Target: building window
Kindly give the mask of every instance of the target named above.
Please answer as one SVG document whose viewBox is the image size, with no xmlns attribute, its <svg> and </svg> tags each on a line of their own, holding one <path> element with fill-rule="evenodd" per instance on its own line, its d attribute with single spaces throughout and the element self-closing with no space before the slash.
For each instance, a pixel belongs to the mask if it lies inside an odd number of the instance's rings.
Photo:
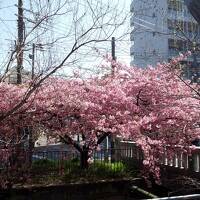
<svg viewBox="0 0 200 200">
<path fill-rule="evenodd" d="M 171 10 L 182 12 L 183 10 L 183 2 L 180 0 L 168 0 L 168 9 Z"/>
<path fill-rule="evenodd" d="M 187 41 L 175 39 L 169 39 L 168 42 L 168 46 L 169 50 L 176 50 L 180 52 L 180 51 L 184 51 L 188 49 L 188 46 Z"/>
<path fill-rule="evenodd" d="M 174 20 L 172 20 L 168 19 L 167 22 L 169 31 L 170 30 L 175 30 L 176 29 L 176 25 Z"/>
<path fill-rule="evenodd" d="M 198 34 L 199 28 L 198 24 L 194 22 L 189 22 L 181 20 L 176 20 L 168 19 L 167 21 L 168 29 L 170 30 L 177 31 L 190 32 Z"/>
</svg>

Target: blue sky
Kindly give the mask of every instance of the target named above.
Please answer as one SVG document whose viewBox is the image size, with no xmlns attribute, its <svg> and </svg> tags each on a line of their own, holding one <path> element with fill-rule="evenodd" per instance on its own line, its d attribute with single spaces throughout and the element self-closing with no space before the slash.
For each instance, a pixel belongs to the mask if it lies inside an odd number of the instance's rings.
<svg viewBox="0 0 200 200">
<path fill-rule="evenodd" d="M 16 23 L 17 18 L 16 13 L 17 15 L 17 7 L 14 5 L 17 4 L 18 0 L 0 0 L 0 33 L 0 43 L 1 47 L 0 52 L 0 57 L 1 65 L 3 60 L 7 57 L 9 51 L 10 52 L 14 47 L 14 41 L 16 40 L 17 32 L 16 34 L 17 26 L 17 21 Z M 122 37 L 120 41 L 116 41 L 116 55 L 118 59 L 126 63 L 127 64 L 129 64 L 130 60 L 129 53 L 129 43 L 130 45 L 129 39 L 129 35 L 125 36 L 127 37 Z M 123 8 L 124 12 L 129 13 L 131 0 L 118 0 L 103 0 L 103 4 L 107 4 L 108 2 L 112 5 L 118 4 L 118 8 L 116 8 L 120 10 Z M 55 25 L 56 26 L 53 32 L 52 30 L 54 36 L 58 33 L 62 33 L 65 29 L 65 25 L 59 25 L 59 28 L 56 23 Z M 127 29 L 128 29 L 129 24 L 129 20 L 127 20 L 127 23 L 114 35 L 112 36 L 118 37 L 119 35 L 121 36 L 123 32 Z M 29 0 L 24 0 L 24 7 L 29 9 L 30 5 L 29 4 Z M 102 47 L 108 46 L 107 51 L 108 53 L 110 50 L 110 44 L 108 43 L 106 44 L 102 44 Z M 24 12 L 25 17 L 29 18 L 31 17 L 28 12 Z M 58 23 L 63 23 L 61 19 Z M 101 45 L 100 43 L 100 47 L 101 49 Z"/>
</svg>

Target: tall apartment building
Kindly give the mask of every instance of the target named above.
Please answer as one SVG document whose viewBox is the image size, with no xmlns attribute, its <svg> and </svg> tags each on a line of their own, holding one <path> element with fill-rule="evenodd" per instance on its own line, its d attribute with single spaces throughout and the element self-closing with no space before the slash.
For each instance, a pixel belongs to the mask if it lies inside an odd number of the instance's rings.
<svg viewBox="0 0 200 200">
<path fill-rule="evenodd" d="M 131 55 L 131 64 L 143 67 L 147 66 L 149 64 L 154 65 L 158 62 L 167 61 L 174 56 L 178 56 L 179 52 L 184 52 L 188 50 L 193 50 L 196 44 L 200 43 L 200 28 L 198 24 L 191 15 L 188 10 L 183 0 L 132 0 L 131 7 L 131 14 L 132 12 L 131 23 L 132 28 L 131 37 L 131 47 L 130 51 Z M 195 62 L 196 67 L 200 61 L 200 56 L 195 54 L 187 60 L 187 66 L 192 65 L 193 67 Z M 191 77 L 193 73 L 191 68 L 187 67 L 185 72 L 187 77 Z"/>
</svg>

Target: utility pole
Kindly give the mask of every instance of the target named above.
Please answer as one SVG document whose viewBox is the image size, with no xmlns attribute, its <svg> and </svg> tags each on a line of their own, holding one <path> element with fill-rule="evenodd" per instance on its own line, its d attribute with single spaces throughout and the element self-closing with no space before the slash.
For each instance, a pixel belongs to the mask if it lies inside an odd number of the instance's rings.
<svg viewBox="0 0 200 200">
<path fill-rule="evenodd" d="M 35 57 L 35 45 L 33 42 L 32 49 L 32 58 L 31 56 L 32 62 L 32 76 L 31 77 L 33 81 L 34 78 L 34 71 Z"/>
<path fill-rule="evenodd" d="M 111 44 L 112 57 L 113 61 L 116 61 L 115 50 L 115 37 L 112 37 Z M 114 74 L 114 71 L 115 65 L 112 64 L 112 74 Z"/>
<path fill-rule="evenodd" d="M 115 146 L 115 140 L 113 136 L 111 134 L 110 138 L 111 152 L 111 162 L 115 162 L 115 148 L 114 150 Z M 113 61 L 116 61 L 115 50 L 115 37 L 112 37 L 111 44 L 112 58 Z M 116 65 L 112 64 L 112 75 L 114 75 L 114 72 L 115 66 Z M 108 146 L 108 141 L 107 144 Z"/>
<path fill-rule="evenodd" d="M 22 0 L 18 0 L 18 21 L 17 26 L 18 32 L 17 49 L 16 48 L 17 52 L 16 50 L 17 56 L 17 84 L 21 84 L 22 82 L 22 76 L 21 72 L 23 67 L 23 47 L 24 33 L 24 29 L 23 12 L 23 4 Z"/>
<path fill-rule="evenodd" d="M 31 166 L 32 162 L 32 153 L 34 145 L 33 142 L 33 134 L 34 130 L 33 127 L 29 126 L 28 129 L 28 145 L 29 155 L 28 153 L 29 157 L 29 166 Z M 32 54 L 29 54 L 29 58 L 32 60 L 31 73 L 31 78 L 33 81 L 34 77 L 34 73 L 35 74 L 34 70 L 35 62 L 35 48 L 36 46 L 34 42 L 32 45 Z"/>
<path fill-rule="evenodd" d="M 18 6 L 17 4 L 18 9 L 18 13 L 17 16 L 18 16 L 17 23 L 17 40 L 16 45 L 17 63 L 16 69 L 17 75 L 16 79 L 17 78 L 16 82 L 19 86 L 22 82 L 22 76 L 21 72 L 23 67 L 23 47 L 24 33 L 24 29 L 23 12 L 23 4 L 22 0 L 18 0 Z M 19 166 L 22 161 L 19 159 L 18 158 L 20 154 L 21 152 L 21 144 L 18 144 L 15 149 L 15 153 L 12 156 L 17 158 L 16 161 L 16 165 Z M 18 125 L 17 130 L 16 140 L 18 140 L 18 138 L 21 138 L 23 130 L 24 129 L 19 126 Z M 21 116 L 19 116 L 19 123 L 21 120 Z"/>
</svg>

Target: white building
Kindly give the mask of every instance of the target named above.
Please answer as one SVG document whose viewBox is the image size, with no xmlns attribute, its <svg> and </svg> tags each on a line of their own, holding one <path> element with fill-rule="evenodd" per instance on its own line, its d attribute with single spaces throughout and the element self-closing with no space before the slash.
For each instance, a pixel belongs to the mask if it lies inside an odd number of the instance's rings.
<svg viewBox="0 0 200 200">
<path fill-rule="evenodd" d="M 131 23 L 132 28 L 131 37 L 131 47 L 130 51 L 131 55 L 131 65 L 136 65 L 140 67 L 144 67 L 148 65 L 155 65 L 157 62 L 168 61 L 171 57 L 176 56 L 181 52 L 194 49 L 192 44 L 189 40 L 199 43 L 200 37 L 200 29 L 197 23 L 190 14 L 183 0 L 132 0 L 131 7 L 131 14 L 132 12 Z M 189 60 L 192 61 L 193 57 Z"/>
</svg>

